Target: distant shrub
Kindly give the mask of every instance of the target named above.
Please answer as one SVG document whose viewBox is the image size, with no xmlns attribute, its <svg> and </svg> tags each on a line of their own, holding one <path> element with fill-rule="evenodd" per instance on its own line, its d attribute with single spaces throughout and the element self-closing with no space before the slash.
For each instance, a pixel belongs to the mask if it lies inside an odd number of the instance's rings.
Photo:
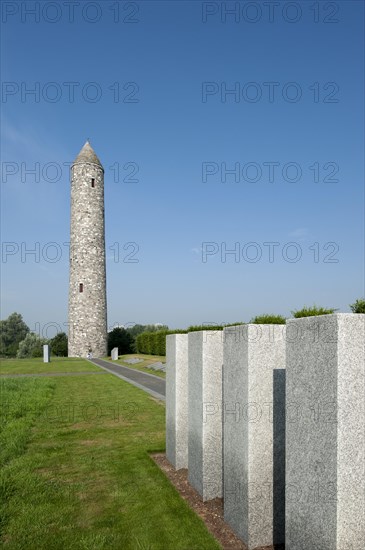
<svg viewBox="0 0 365 550">
<path fill-rule="evenodd" d="M 349 305 L 353 313 L 365 313 L 365 299 L 360 298 L 362 299 L 356 299 L 355 303 Z"/>
<path fill-rule="evenodd" d="M 34 333 L 30 332 L 26 336 L 19 344 L 17 354 L 17 358 L 42 357 L 43 353 L 43 345 L 48 343 L 48 340 L 40 337 Z"/>
<path fill-rule="evenodd" d="M 122 327 L 116 327 L 108 333 L 108 340 L 107 344 L 108 352 L 108 356 L 112 355 L 111 354 L 111 350 L 116 347 L 118 348 L 118 354 L 120 355 L 129 354 L 133 352 L 133 347 L 134 340 L 130 333 Z"/>
<path fill-rule="evenodd" d="M 26 335 L 30 332 L 28 327 L 23 320 L 21 314 L 13 312 L 7 319 L 0 321 L 0 355 L 11 357 L 15 357 L 16 356 L 19 344 L 25 339 Z"/>
<path fill-rule="evenodd" d="M 294 318 L 299 318 L 303 317 L 316 316 L 330 314 L 331 314 L 338 310 L 332 308 L 328 308 L 328 309 L 314 305 L 315 306 L 309 307 L 304 306 L 301 310 L 291 311 L 293 312 L 291 312 Z"/>
<path fill-rule="evenodd" d="M 265 314 L 254 317 L 250 322 L 254 324 L 285 324 L 286 320 L 283 316 L 279 315 L 268 314 Z"/>
<path fill-rule="evenodd" d="M 67 357 L 68 353 L 68 339 L 67 335 L 63 332 L 61 332 L 57 334 L 50 340 L 50 346 L 52 355 Z"/>
</svg>

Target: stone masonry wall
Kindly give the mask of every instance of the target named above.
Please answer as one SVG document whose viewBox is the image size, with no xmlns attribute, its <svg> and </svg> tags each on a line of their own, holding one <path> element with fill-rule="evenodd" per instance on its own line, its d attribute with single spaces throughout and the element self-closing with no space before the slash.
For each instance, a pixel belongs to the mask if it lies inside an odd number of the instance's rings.
<svg viewBox="0 0 365 550">
<path fill-rule="evenodd" d="M 69 357 L 86 357 L 91 348 L 93 357 L 99 357 L 107 355 L 107 315 L 106 292 L 105 241 L 104 206 L 104 171 L 100 165 L 91 163 L 75 163 L 71 169 L 71 224 L 70 257 L 69 310 Z M 94 187 L 90 184 L 93 177 L 95 181 Z M 80 282 L 83 286 L 83 292 L 80 292 Z"/>
</svg>

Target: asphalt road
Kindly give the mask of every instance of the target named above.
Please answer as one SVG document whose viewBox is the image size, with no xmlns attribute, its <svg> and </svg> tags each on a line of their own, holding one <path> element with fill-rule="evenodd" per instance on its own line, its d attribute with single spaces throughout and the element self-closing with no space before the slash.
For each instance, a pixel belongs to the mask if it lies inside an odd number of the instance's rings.
<svg viewBox="0 0 365 550">
<path fill-rule="evenodd" d="M 108 372 L 115 375 L 147 392 L 158 399 L 165 401 L 166 387 L 166 383 L 164 379 L 144 372 L 101 359 L 87 359 L 92 363 L 102 368 Z"/>
</svg>

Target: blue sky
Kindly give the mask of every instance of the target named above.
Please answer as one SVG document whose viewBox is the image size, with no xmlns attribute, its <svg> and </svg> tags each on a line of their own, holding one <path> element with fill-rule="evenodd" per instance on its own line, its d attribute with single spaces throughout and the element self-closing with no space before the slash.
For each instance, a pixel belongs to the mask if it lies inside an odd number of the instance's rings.
<svg viewBox="0 0 365 550">
<path fill-rule="evenodd" d="M 72 161 L 88 137 L 105 168 L 108 325 L 161 322 L 175 328 L 197 323 L 247 321 L 254 315 L 269 312 L 290 316 L 290 311 L 314 303 L 349 312 L 348 304 L 364 294 L 364 159 L 363 2 L 275 2 L 231 2 L 165 1 L 119 2 L 119 15 L 116 2 L 75 2 L 73 23 L 67 3 L 42 2 L 36 15 L 27 12 L 35 2 L 3 2 L 2 177 L 2 318 L 18 310 L 31 328 L 53 334 L 55 325 L 65 329 L 67 316 L 69 216 L 70 187 L 67 163 Z M 225 13 L 237 5 L 236 14 Z"/>
</svg>

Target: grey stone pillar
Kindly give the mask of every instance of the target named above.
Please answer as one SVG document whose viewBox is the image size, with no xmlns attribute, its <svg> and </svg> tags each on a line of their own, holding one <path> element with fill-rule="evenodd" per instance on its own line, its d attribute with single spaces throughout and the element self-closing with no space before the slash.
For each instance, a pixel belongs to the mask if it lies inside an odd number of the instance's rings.
<svg viewBox="0 0 365 550">
<path fill-rule="evenodd" d="M 104 170 L 90 143 L 86 142 L 71 167 L 71 207 L 70 230 L 70 267 L 69 290 L 69 316 L 68 357 L 74 357 L 103 357 L 107 355 L 107 316 L 106 283 L 104 193 Z"/>
<path fill-rule="evenodd" d="M 168 460 L 177 470 L 188 467 L 188 334 L 172 334 L 166 336 L 166 455 Z"/>
<path fill-rule="evenodd" d="M 287 375 L 286 500 L 286 550 L 356 550 L 365 547 L 365 395 L 365 314 L 340 314 L 329 315 L 288 320 L 287 325 Z"/>
<path fill-rule="evenodd" d="M 118 360 L 119 355 L 118 352 L 118 347 L 116 347 L 111 350 L 111 359 L 114 360 Z"/>
<path fill-rule="evenodd" d="M 283 543 L 285 530 L 285 325 L 261 325 L 249 324 L 224 329 L 223 438 L 224 442 L 224 517 L 238 536 L 243 540 L 249 549 Z"/>
<path fill-rule="evenodd" d="M 189 483 L 195 488 L 205 501 L 222 496 L 222 374 L 223 350 L 223 331 L 197 331 L 188 334 L 189 360 L 189 440 L 188 446 Z"/>
<path fill-rule="evenodd" d="M 43 362 L 45 363 L 49 363 L 50 361 L 50 346 L 48 345 L 43 345 Z"/>
</svg>

